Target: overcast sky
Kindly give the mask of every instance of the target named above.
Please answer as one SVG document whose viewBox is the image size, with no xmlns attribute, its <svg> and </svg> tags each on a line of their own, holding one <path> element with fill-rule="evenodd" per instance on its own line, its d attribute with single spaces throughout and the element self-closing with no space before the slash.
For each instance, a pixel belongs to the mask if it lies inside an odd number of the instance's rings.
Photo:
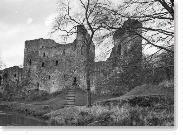
<svg viewBox="0 0 183 135">
<path fill-rule="evenodd" d="M 7 67 L 13 66 L 16 65 L 23 65 L 24 45 L 25 40 L 28 40 L 35 39 L 43 37 L 44 38 L 49 38 L 48 36 L 49 26 L 51 19 L 55 16 L 56 12 L 56 4 L 57 0 L 0 0 L 0 56 Z"/>
<path fill-rule="evenodd" d="M 50 38 L 48 33 L 49 33 L 52 20 L 56 16 L 57 4 L 58 0 L 0 0 L 0 59 L 2 59 L 7 68 L 8 67 L 9 67 L 17 65 L 23 65 L 24 48 L 24 44 L 26 40 L 29 40 L 41 38 Z M 96 54 L 96 60 L 104 60 L 110 55 L 105 55 L 104 57 L 102 51 L 104 52 L 106 51 L 103 45 L 101 45 L 101 47 L 96 48 L 95 52 Z M 73 4 L 73 8 L 77 9 L 77 2 L 79 1 L 73 0 L 72 0 Z M 119 4 L 122 0 L 111 0 L 115 5 Z M 110 47 L 112 43 L 108 43 Z M 52 36 L 52 38 L 56 39 L 56 38 Z M 106 42 L 103 43 L 106 44 Z M 102 49 L 100 48 L 103 47 Z"/>
</svg>

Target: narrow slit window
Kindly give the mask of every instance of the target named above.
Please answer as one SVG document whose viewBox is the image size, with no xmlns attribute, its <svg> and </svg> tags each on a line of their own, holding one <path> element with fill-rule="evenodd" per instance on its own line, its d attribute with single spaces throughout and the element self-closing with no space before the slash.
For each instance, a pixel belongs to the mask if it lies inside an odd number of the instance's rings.
<svg viewBox="0 0 183 135">
<path fill-rule="evenodd" d="M 63 55 L 65 55 L 65 49 L 63 49 Z"/>
<path fill-rule="evenodd" d="M 56 66 L 58 66 L 58 60 L 56 60 L 55 65 Z"/>
<path fill-rule="evenodd" d="M 43 61 L 42 63 L 42 67 L 45 67 L 45 63 Z"/>
<path fill-rule="evenodd" d="M 37 82 L 36 86 L 37 84 L 37 88 L 36 88 L 38 91 L 40 86 L 38 82 Z"/>
<path fill-rule="evenodd" d="M 0 75 L 0 87 L 2 83 L 2 77 Z"/>
<path fill-rule="evenodd" d="M 46 57 L 46 55 L 47 54 L 43 53 L 43 57 Z"/>
<path fill-rule="evenodd" d="M 49 75 L 48 77 L 50 81 L 51 77 L 51 76 Z"/>
<path fill-rule="evenodd" d="M 84 44 L 81 48 L 81 55 L 85 55 L 85 51 L 86 51 L 85 45 Z"/>
<path fill-rule="evenodd" d="M 119 56 L 120 54 L 121 56 L 121 45 L 119 45 L 118 48 L 117 52 Z"/>
<path fill-rule="evenodd" d="M 32 60 L 30 58 L 29 60 L 29 65 L 33 64 L 32 63 Z"/>
</svg>

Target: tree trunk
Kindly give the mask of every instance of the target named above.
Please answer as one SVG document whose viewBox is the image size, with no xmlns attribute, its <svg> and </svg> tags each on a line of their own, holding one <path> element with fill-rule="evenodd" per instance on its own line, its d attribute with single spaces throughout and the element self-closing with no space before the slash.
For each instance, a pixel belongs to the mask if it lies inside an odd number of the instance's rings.
<svg viewBox="0 0 183 135">
<path fill-rule="evenodd" d="M 87 41 L 86 54 L 86 77 L 87 91 L 87 107 L 91 107 L 92 106 L 91 101 L 91 96 L 90 81 L 90 72 L 91 66 L 90 68 L 91 64 L 90 52 L 90 48 L 91 42 L 93 40 L 90 39 L 88 43 Z"/>
<path fill-rule="evenodd" d="M 91 107 L 92 106 L 91 103 L 91 96 L 90 83 L 90 79 L 89 70 L 87 70 L 87 76 L 86 74 L 87 79 L 86 77 L 87 81 L 87 107 Z"/>
</svg>

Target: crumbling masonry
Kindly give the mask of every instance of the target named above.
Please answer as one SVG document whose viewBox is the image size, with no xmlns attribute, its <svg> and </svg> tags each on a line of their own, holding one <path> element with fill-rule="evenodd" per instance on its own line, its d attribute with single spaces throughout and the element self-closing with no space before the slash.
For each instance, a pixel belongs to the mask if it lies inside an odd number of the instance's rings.
<svg viewBox="0 0 183 135">
<path fill-rule="evenodd" d="M 86 89 L 86 73 L 85 69 L 86 61 L 86 48 L 85 39 L 90 37 L 83 25 L 79 25 L 77 28 L 77 34 L 76 38 L 73 43 L 65 44 L 57 44 L 54 40 L 48 39 L 40 39 L 25 41 L 24 59 L 24 63 L 23 68 L 13 67 L 0 71 L 0 90 L 3 91 L 8 81 L 11 86 L 21 85 L 22 89 L 29 90 L 36 89 L 40 90 L 44 90 L 50 93 L 63 90 L 65 87 L 69 87 L 73 85 L 73 83 L 77 84 L 81 89 Z M 93 61 L 93 65 L 91 75 L 91 89 L 94 91 L 100 89 L 104 94 L 106 89 L 102 91 L 101 87 L 108 86 L 112 83 L 121 89 L 123 86 L 128 87 L 128 84 L 123 82 L 116 80 L 116 77 L 120 78 L 117 72 L 130 74 L 129 83 L 133 82 L 134 85 L 138 85 L 138 77 L 140 74 L 142 55 L 142 38 L 134 33 L 136 32 L 141 34 L 141 29 L 138 29 L 143 25 L 137 21 L 129 19 L 123 24 L 122 28 L 118 29 L 115 33 L 113 37 L 114 41 L 114 46 L 112 52 L 110 56 L 106 61 L 100 62 L 94 62 L 95 54 L 95 48 L 94 44 L 91 44 L 90 49 L 90 57 Z M 130 66 L 132 68 L 125 68 Z M 116 83 L 113 83 L 112 80 Z"/>
</svg>

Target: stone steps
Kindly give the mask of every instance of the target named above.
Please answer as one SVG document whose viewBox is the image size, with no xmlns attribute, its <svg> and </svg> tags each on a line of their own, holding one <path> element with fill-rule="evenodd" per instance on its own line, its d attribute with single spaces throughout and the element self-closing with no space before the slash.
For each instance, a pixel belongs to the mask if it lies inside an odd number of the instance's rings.
<svg viewBox="0 0 183 135">
<path fill-rule="evenodd" d="M 71 89 L 69 89 L 66 96 L 65 101 L 65 107 L 71 107 L 75 106 L 75 89 L 73 88 Z"/>
</svg>

